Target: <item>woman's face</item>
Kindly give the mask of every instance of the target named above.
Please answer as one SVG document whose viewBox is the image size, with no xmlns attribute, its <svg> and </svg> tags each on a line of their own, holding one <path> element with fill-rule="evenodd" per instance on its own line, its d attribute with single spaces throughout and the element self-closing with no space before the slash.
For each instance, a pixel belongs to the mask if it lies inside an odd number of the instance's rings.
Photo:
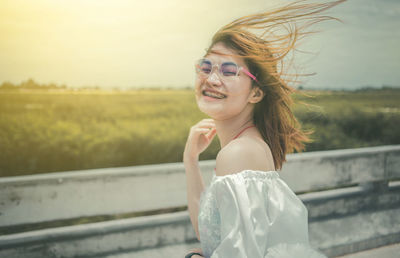
<svg viewBox="0 0 400 258">
<path fill-rule="evenodd" d="M 196 100 L 200 110 L 208 115 L 212 118 L 218 120 L 223 120 L 228 119 L 240 114 L 244 111 L 253 108 L 253 104 L 251 104 L 251 96 L 253 93 L 251 85 L 252 81 L 245 73 L 241 72 L 236 76 L 229 78 L 225 78 L 218 72 L 218 68 L 214 67 L 208 77 L 197 76 L 195 83 Z M 231 56 L 238 53 L 226 47 L 221 43 L 217 43 L 212 47 L 212 51 L 226 55 L 211 53 L 205 57 L 212 62 L 213 65 L 217 64 L 219 68 L 221 64 L 225 62 L 234 62 L 239 66 L 248 69 L 243 59 L 239 57 Z"/>
</svg>

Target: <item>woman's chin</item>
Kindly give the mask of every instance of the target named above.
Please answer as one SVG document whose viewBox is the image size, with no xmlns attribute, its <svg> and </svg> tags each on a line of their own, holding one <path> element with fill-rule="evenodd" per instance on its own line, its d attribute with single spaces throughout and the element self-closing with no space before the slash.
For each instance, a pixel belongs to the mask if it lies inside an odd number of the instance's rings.
<svg viewBox="0 0 400 258">
<path fill-rule="evenodd" d="M 201 99 L 197 101 L 197 103 L 199 110 L 212 118 L 219 117 L 217 116 L 222 114 L 220 113 L 224 113 L 224 110 L 222 105 L 218 105 L 217 103 L 211 103 L 207 101 Z"/>
</svg>

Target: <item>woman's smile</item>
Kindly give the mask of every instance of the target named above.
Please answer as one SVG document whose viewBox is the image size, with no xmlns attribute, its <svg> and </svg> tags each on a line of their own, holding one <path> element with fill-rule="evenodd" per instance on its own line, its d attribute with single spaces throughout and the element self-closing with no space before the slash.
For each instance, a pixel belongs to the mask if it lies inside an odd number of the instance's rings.
<svg viewBox="0 0 400 258">
<path fill-rule="evenodd" d="M 212 100 L 217 99 L 223 99 L 227 97 L 228 96 L 218 91 L 211 89 L 204 89 L 203 91 L 202 89 L 202 94 L 206 100 L 211 98 Z"/>
</svg>

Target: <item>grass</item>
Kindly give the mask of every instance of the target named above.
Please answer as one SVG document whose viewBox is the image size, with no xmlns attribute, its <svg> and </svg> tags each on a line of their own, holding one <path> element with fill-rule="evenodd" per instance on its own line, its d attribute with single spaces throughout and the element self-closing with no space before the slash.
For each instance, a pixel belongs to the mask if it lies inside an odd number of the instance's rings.
<svg viewBox="0 0 400 258">
<path fill-rule="evenodd" d="M 180 162 L 189 128 L 195 123 L 206 116 L 196 108 L 193 92 L 189 90 L 140 90 L 127 92 L 94 90 L 81 91 L 61 90 L 46 91 L 40 90 L 11 91 L 1 90 L 0 95 L 0 176 L 12 176 L 94 168 L 128 166 L 159 163 Z M 348 92 L 342 91 L 302 91 L 310 96 L 299 94 L 294 95 L 296 102 L 294 112 L 301 122 L 304 128 L 314 130 L 313 141 L 306 146 L 307 151 L 374 146 L 400 143 L 400 133 L 398 129 L 400 122 L 400 89 L 383 89 Z M 201 159 L 214 159 L 220 144 L 215 140 L 207 151 L 201 155 Z M 299 104 L 305 101 L 308 105 Z"/>
</svg>

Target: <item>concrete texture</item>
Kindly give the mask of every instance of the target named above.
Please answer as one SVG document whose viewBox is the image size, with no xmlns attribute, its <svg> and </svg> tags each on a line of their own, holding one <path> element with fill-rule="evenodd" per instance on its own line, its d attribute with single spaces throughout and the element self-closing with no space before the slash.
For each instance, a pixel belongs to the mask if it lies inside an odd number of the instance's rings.
<svg viewBox="0 0 400 258">
<path fill-rule="evenodd" d="M 77 171 L 27 176 L 0 178 L 0 227 L 60 220 L 99 215 L 109 215 L 185 206 L 187 201 L 184 168 L 182 163 L 172 163 L 143 166 Z M 280 173 L 281 178 L 296 192 L 309 192 L 329 189 L 358 184 L 395 179 L 400 179 L 400 145 L 365 148 L 312 152 L 287 155 L 287 160 Z M 215 161 L 200 161 L 200 165 L 206 184 L 211 178 Z"/>
<path fill-rule="evenodd" d="M 0 236 L 0 257 L 94 257 L 109 253 L 123 252 L 133 250 L 137 250 L 188 242 L 187 239 L 194 239 L 195 235 L 189 220 L 188 212 L 178 212 L 173 214 L 165 214 L 104 222 L 64 227 Z"/>
<path fill-rule="evenodd" d="M 385 146 L 371 148 L 308 153 L 291 155 L 280 176 L 294 189 L 309 192 L 300 196 L 309 210 L 310 241 L 312 245 L 332 257 L 400 242 L 400 184 L 392 179 L 400 179 L 400 146 Z M 147 166 L 89 171 L 70 172 L 57 174 L 0 179 L 0 227 L 80 216 L 100 215 L 155 208 L 175 207 L 186 204 L 183 164 L 178 163 Z M 7 235 L 0 235 L 0 257 L 183 257 L 188 250 L 199 243 L 193 243 L 195 236 L 187 211 L 174 213 L 47 229 Z M 214 161 L 201 162 L 201 166 L 205 171 L 205 181 L 210 180 Z M 318 191 L 327 187 L 332 189 Z"/>
<path fill-rule="evenodd" d="M 393 245 L 385 246 L 373 249 L 355 253 L 346 255 L 344 256 L 340 256 L 340 258 L 399 258 L 400 256 L 400 244 L 395 244 Z"/>
<path fill-rule="evenodd" d="M 184 247 L 183 243 L 193 242 L 195 236 L 188 215 L 186 211 L 172 214 L 166 214 L 142 217 L 105 222 L 36 231 L 24 233 L 0 236 L 0 257 L 93 257 L 130 252 L 134 250 L 142 250 L 137 252 L 146 254 L 154 249 L 169 251 L 171 246 Z M 310 230 L 310 241 L 312 246 L 318 248 L 326 254 L 332 257 L 376 247 L 400 242 L 400 207 L 398 203 L 391 203 L 392 208 L 373 211 L 363 210 L 359 213 L 351 209 L 351 215 L 344 214 L 332 216 L 322 213 L 321 219 L 315 217 L 309 226 Z M 389 190 L 385 194 L 392 193 L 382 200 L 389 202 L 396 199 L 398 192 Z M 326 200 L 334 191 L 329 196 L 321 192 L 321 201 Z M 344 210 L 346 206 L 346 199 L 337 200 L 341 202 Z M 314 199 L 320 197 L 314 193 Z M 350 194 L 349 198 L 355 197 Z M 349 204 L 354 202 L 350 199 Z"/>
<path fill-rule="evenodd" d="M 134 252 L 122 253 L 113 255 L 109 255 L 103 257 L 105 258 L 146 258 L 184 258 L 185 255 L 193 248 L 197 248 L 201 245 L 198 243 L 191 243 L 187 244 L 180 244 L 162 247 L 161 248 L 149 249 Z"/>
<path fill-rule="evenodd" d="M 192 248 L 196 248 L 200 245 L 197 243 L 192 243 L 190 244 L 184 244 L 168 246 L 160 248 L 143 250 L 135 252 L 124 253 L 113 255 L 104 256 L 103 258 L 160 258 L 174 257 L 179 258 L 183 258 L 186 253 Z M 396 244 L 392 245 L 376 248 L 343 256 L 337 256 L 337 258 L 396 258 L 400 257 L 400 244 Z"/>
</svg>

